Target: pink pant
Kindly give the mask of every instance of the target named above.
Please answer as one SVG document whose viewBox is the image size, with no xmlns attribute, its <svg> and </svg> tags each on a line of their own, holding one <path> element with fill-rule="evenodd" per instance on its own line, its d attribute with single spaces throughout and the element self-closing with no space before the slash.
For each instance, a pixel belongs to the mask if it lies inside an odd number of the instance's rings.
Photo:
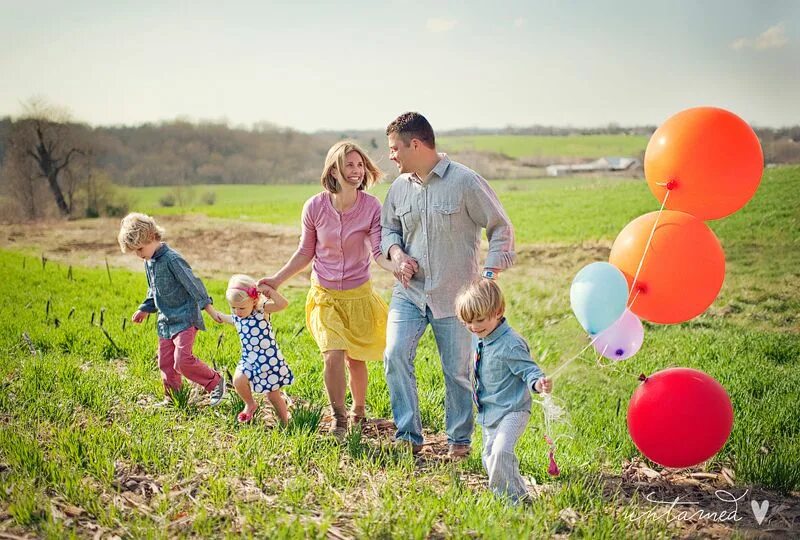
<svg viewBox="0 0 800 540">
<path fill-rule="evenodd" d="M 158 356 L 162 379 L 166 392 L 180 388 L 182 384 L 181 375 L 201 386 L 207 391 L 213 390 L 219 382 L 221 376 L 193 355 L 192 351 L 197 331 L 196 327 L 190 327 L 169 339 L 159 338 L 159 349 Z"/>
</svg>

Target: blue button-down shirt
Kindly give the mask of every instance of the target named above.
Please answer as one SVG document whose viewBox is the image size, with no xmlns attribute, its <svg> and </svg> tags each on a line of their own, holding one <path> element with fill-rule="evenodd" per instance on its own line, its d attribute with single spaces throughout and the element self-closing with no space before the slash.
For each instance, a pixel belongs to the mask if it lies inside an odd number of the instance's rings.
<svg viewBox="0 0 800 540">
<path fill-rule="evenodd" d="M 510 327 L 504 317 L 501 322 L 493 332 L 478 341 L 482 344 L 481 359 L 477 366 L 473 365 L 472 375 L 478 407 L 477 422 L 484 426 L 494 427 L 508 412 L 531 411 L 531 392 L 536 392 L 534 387 L 537 380 L 545 375 L 532 359 L 527 342 Z"/>
<path fill-rule="evenodd" d="M 208 304 L 212 302 L 201 280 L 194 275 L 191 268 L 179 253 L 162 243 L 150 259 L 145 261 L 145 269 L 148 285 L 147 296 L 138 309 L 150 313 L 158 312 L 157 331 L 160 338 L 170 339 L 178 333 L 191 327 L 205 330 L 201 310 Z"/>
<path fill-rule="evenodd" d="M 478 266 L 481 230 L 485 228 L 490 247 L 483 267 L 504 270 L 515 262 L 513 226 L 498 199 L 486 180 L 468 167 L 452 161 L 444 154 L 440 154 L 440 160 L 424 182 L 410 173 L 402 175 L 393 182 L 384 201 L 381 218 L 382 234 L 381 250 L 389 259 L 389 249 L 396 244 L 418 262 L 419 268 L 410 281 L 408 289 L 397 283 L 394 289 L 395 294 L 413 303 L 423 311 L 427 304 L 436 319 L 455 316 L 455 298 L 463 287 L 479 275 Z"/>
</svg>

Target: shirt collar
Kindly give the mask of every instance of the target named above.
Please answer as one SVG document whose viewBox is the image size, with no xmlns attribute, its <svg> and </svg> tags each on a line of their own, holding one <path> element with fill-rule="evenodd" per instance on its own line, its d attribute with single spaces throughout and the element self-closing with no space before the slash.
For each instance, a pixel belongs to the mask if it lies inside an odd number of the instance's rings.
<svg viewBox="0 0 800 540">
<path fill-rule="evenodd" d="M 439 177 L 439 178 L 443 178 L 445 173 L 451 162 L 449 158 L 446 153 L 438 153 L 440 159 L 438 163 L 433 168 L 428 176 L 429 179 L 433 173 Z M 409 177 L 409 179 L 415 182 L 420 183 L 424 182 L 415 174 L 417 173 L 412 173 Z"/>
<path fill-rule="evenodd" d="M 151 258 L 151 260 L 155 260 L 159 258 L 166 253 L 168 247 L 166 243 L 162 242 L 160 246 L 156 250 Z"/>
<path fill-rule="evenodd" d="M 494 342 L 511 329 L 505 317 L 503 317 L 498 325 L 491 333 L 481 340 L 484 344 L 488 344 Z"/>
</svg>

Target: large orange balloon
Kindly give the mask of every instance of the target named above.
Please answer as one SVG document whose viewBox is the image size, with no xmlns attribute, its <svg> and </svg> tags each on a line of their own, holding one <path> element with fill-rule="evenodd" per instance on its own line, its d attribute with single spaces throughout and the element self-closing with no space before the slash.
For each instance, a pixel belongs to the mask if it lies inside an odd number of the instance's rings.
<svg viewBox="0 0 800 540">
<path fill-rule="evenodd" d="M 705 311 L 717 296 L 724 280 L 725 268 L 724 252 L 716 236 L 702 220 L 682 212 L 665 210 L 661 214 L 635 286 L 630 292 L 629 301 L 635 299 L 630 309 L 641 318 L 656 323 L 672 324 L 689 320 Z M 631 286 L 654 223 L 659 212 L 652 212 L 632 220 L 618 235 L 612 247 L 609 262 L 621 270 Z"/>
<path fill-rule="evenodd" d="M 661 184 L 672 182 L 666 208 L 686 212 L 704 220 L 721 218 L 738 210 L 748 202 L 758 188 L 763 170 L 763 154 L 759 140 L 748 124 L 731 112 L 714 107 L 700 107 L 685 110 L 671 117 L 655 131 L 648 144 L 644 160 L 645 175 L 651 191 L 659 202 L 663 201 L 667 187 Z"/>
</svg>

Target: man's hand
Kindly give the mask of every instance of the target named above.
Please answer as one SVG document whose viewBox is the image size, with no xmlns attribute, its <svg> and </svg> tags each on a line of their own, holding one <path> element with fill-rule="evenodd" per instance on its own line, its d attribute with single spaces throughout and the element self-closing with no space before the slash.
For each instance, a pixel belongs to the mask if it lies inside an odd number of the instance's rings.
<svg viewBox="0 0 800 540">
<path fill-rule="evenodd" d="M 393 270 L 393 274 L 398 281 L 407 289 L 410 280 L 419 268 L 417 261 L 409 256 L 401 249 L 399 245 L 393 245 L 389 252 Z"/>
<path fill-rule="evenodd" d="M 144 321 L 149 315 L 149 313 L 144 311 L 138 310 L 131 317 L 132 322 L 138 324 Z"/>
<path fill-rule="evenodd" d="M 537 392 L 542 393 L 550 393 L 553 387 L 553 383 L 551 379 L 543 377 L 536 381 L 534 387 Z"/>
</svg>

